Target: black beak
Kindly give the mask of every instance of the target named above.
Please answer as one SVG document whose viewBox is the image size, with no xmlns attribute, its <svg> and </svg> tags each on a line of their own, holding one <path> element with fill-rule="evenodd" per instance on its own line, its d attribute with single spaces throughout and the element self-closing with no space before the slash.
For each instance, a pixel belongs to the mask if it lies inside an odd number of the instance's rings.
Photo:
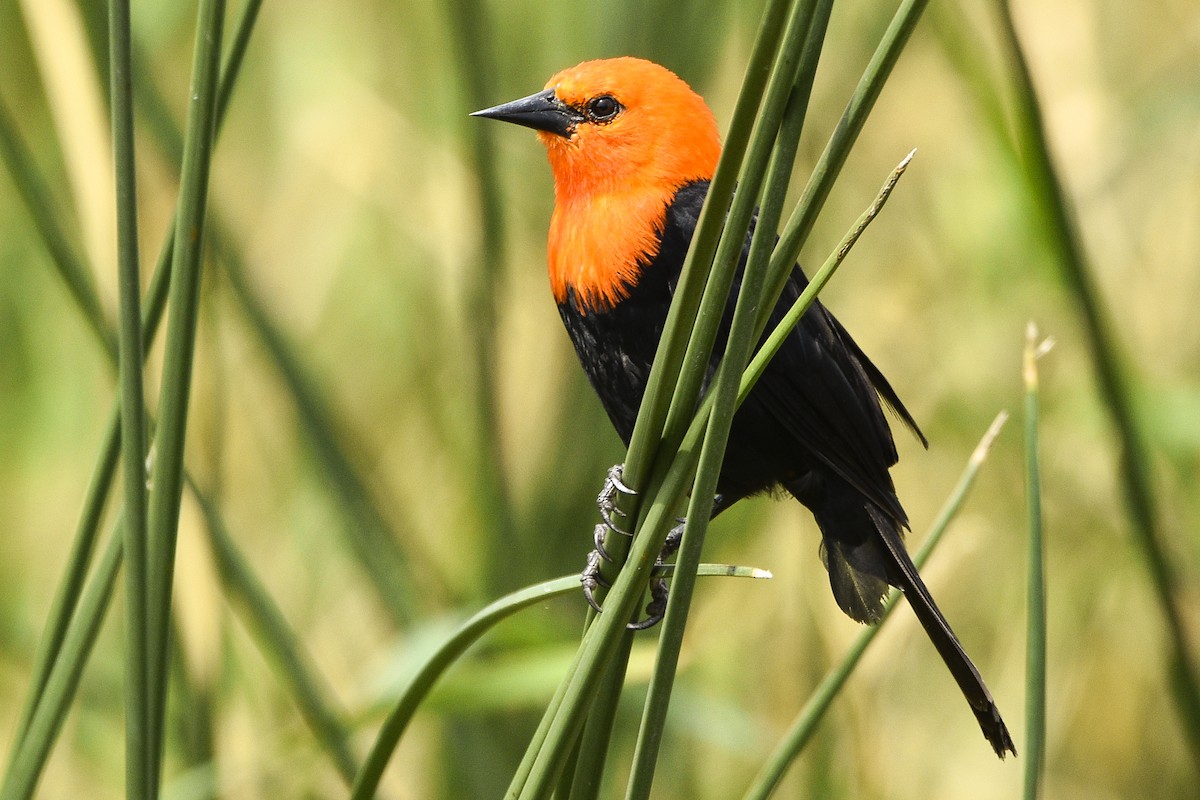
<svg viewBox="0 0 1200 800">
<path fill-rule="evenodd" d="M 558 100 L 553 89 L 548 89 L 538 93 L 490 108 L 474 112 L 470 116 L 491 118 L 516 124 L 538 130 L 545 131 L 565 137 L 569 137 L 582 116 Z"/>
</svg>

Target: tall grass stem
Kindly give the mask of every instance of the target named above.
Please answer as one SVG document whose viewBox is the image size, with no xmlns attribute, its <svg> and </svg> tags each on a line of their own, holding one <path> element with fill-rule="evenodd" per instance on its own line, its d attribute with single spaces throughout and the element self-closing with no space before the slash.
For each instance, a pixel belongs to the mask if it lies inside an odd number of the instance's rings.
<svg viewBox="0 0 1200 800">
<path fill-rule="evenodd" d="M 125 595 L 126 609 L 125 650 L 126 796 L 131 800 L 148 797 L 154 748 L 149 737 L 149 675 L 146 513 L 146 440 L 142 365 L 144 357 L 141 338 L 141 289 L 138 244 L 137 204 L 129 0 L 109 0 L 110 95 L 115 172 L 119 306 L 118 333 L 121 434 L 121 453 L 124 479 Z"/>
<path fill-rule="evenodd" d="M 770 298 L 779 296 L 819 213 L 884 86 L 927 5 L 929 0 L 903 0 L 881 38 L 842 115 L 812 171 L 796 207 L 782 230 L 772 258 Z M 765 329 L 772 306 L 766 305 L 760 312 L 758 329 Z"/>
<path fill-rule="evenodd" d="M 78 610 L 71 618 L 63 638 L 60 654 L 53 662 L 35 713 L 31 719 L 27 733 L 16 748 L 15 753 L 0 790 L 0 800 L 27 800 L 32 797 L 48 756 L 68 711 L 70 702 L 76 691 L 87 657 L 99 632 L 104 613 L 110 601 L 122 560 L 124 538 L 119 524 L 96 568 L 93 578 L 81 596 Z"/>
<path fill-rule="evenodd" d="M 699 563 L 706 526 L 712 511 L 713 498 L 737 395 L 738 381 L 754 344 L 752 316 L 746 325 L 748 310 L 762 303 L 767 269 L 794 162 L 816 65 L 823 42 L 831 2 L 808 3 L 798 5 L 767 90 L 764 114 L 759 124 L 766 126 L 770 107 L 786 92 L 786 101 L 771 157 L 752 244 L 746 262 L 730 334 L 713 389 L 715 408 L 710 418 L 676 563 L 678 567 L 664 619 L 658 654 L 643 710 L 626 797 L 649 798 L 688 614 L 695 566 Z M 803 45 L 794 64 L 783 56 L 795 34 L 803 33 Z M 753 146 L 747 165 L 756 159 Z"/>
<path fill-rule="evenodd" d="M 632 635 L 624 629 L 648 581 L 652 562 L 666 535 L 678 494 L 666 500 L 655 496 L 651 473 L 691 332 L 694 325 L 728 205 L 782 33 L 782 21 L 790 5 L 784 0 L 768 0 L 758 30 L 721 158 L 710 186 L 662 333 L 624 462 L 624 481 L 643 493 L 638 496 L 618 495 L 617 507 L 626 519 L 637 520 L 633 547 L 657 540 L 653 554 L 648 545 L 640 548 L 640 563 L 623 567 L 605 601 L 606 612 L 588 628 L 576 660 L 569 668 L 510 785 L 507 797 L 545 797 L 550 793 L 583 726 L 586 710 L 620 637 Z M 605 546 L 618 564 L 624 563 L 631 544 L 621 536 L 607 536 Z M 642 501 L 642 495 L 651 500 L 648 508 Z"/>
<path fill-rule="evenodd" d="M 169 655 L 168 641 L 175 551 L 183 481 L 183 460 L 194 352 L 209 175 L 213 149 L 218 75 L 225 5 L 223 0 L 201 0 L 199 9 L 178 211 L 176 223 L 162 383 L 158 407 L 160 417 L 155 440 L 148 522 L 148 646 L 150 657 L 147 681 L 150 693 L 149 732 L 155 755 L 151 762 L 147 799 L 158 797 L 163 744 Z"/>
<path fill-rule="evenodd" d="M 1027 654 L 1025 698 L 1026 702 L 1026 741 L 1024 747 L 1024 800 L 1035 800 L 1039 797 L 1045 754 L 1046 717 L 1046 653 L 1047 649 L 1045 551 L 1042 513 L 1039 444 L 1040 408 L 1037 360 L 1048 349 L 1049 341 L 1039 343 L 1036 324 L 1029 322 L 1023 360 L 1025 420 L 1024 424 L 1026 489 L 1028 526 L 1027 595 Z"/>
</svg>

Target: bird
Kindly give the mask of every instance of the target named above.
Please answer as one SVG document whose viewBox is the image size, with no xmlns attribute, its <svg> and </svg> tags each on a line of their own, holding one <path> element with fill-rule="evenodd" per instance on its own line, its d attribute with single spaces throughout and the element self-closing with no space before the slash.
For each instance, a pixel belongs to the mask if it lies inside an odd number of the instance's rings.
<svg viewBox="0 0 1200 800">
<path fill-rule="evenodd" d="M 684 259 L 721 152 L 719 128 L 709 106 L 683 79 L 659 64 L 632 56 L 587 61 L 554 74 L 540 92 L 472 114 L 531 128 L 545 148 L 553 175 L 555 200 L 546 244 L 550 289 L 582 367 L 621 440 L 628 444 Z M 868 624 L 880 621 L 889 586 L 899 587 L 966 698 L 986 738 L 1000 758 L 1017 750 L 989 690 L 922 580 L 905 547 L 902 532 L 910 526 L 889 472 L 899 459 L 885 410 L 885 406 L 927 446 L 926 439 L 890 384 L 837 319 L 818 301 L 804 314 L 733 419 L 714 503 L 714 515 L 747 496 L 769 492 L 791 496 L 811 511 L 822 536 L 821 551 L 836 603 L 851 619 Z M 797 264 L 767 326 L 773 328 L 809 282 Z M 742 272 L 740 267 L 723 316 L 709 371 L 711 379 L 728 333 Z"/>
</svg>

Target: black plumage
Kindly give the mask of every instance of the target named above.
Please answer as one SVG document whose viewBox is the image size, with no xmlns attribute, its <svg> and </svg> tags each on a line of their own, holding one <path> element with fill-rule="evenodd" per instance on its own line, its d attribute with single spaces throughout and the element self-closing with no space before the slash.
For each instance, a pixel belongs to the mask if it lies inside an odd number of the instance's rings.
<svg viewBox="0 0 1200 800">
<path fill-rule="evenodd" d="M 925 443 L 922 434 L 888 382 L 829 311 L 817 301 L 803 317 L 734 418 L 718 487 L 717 513 L 745 496 L 771 490 L 785 490 L 812 511 L 822 535 L 822 550 L 836 602 L 849 616 L 863 623 L 879 620 L 888 584 L 902 588 L 922 624 L 965 695 L 997 754 L 1016 751 L 988 690 L 923 583 L 905 549 L 901 533 L 909 524 L 888 471 L 899 459 L 883 407 L 884 403 Z M 586 373 L 619 435 L 628 443 L 682 265 L 709 183 L 697 180 L 680 188 L 666 209 L 656 251 L 646 254 L 638 280 L 626 286 L 627 297 L 610 308 L 589 308 L 569 289 L 558 309 Z M 799 266 L 793 272 L 768 327 L 773 327 L 808 284 Z M 719 331 L 709 376 L 724 348 L 741 275 L 740 268 Z"/>
</svg>

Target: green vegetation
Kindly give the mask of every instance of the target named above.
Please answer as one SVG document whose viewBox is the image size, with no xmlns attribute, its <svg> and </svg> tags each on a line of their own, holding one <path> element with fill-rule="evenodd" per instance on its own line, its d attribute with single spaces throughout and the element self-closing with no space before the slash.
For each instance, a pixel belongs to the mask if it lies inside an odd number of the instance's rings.
<svg viewBox="0 0 1200 800">
<path fill-rule="evenodd" d="M 891 797 L 1193 797 L 1200 762 L 1194 602 L 1200 511 L 1200 340 L 1191 309 L 1200 292 L 1198 12 L 1184 0 L 1135 7 L 1074 0 L 1040 7 L 794 3 L 641 2 L 480 5 L 475 0 L 274 4 L 134 4 L 128 33 L 124 6 L 60 1 L 0 5 L 0 573 L 0 738 L 6 754 L 1 797 L 142 797 L 161 775 L 165 798 L 344 797 L 379 779 L 381 798 L 486 797 L 560 786 L 559 798 Z M 467 112 L 536 90 L 557 69 L 590 57 L 635 54 L 667 64 L 704 94 L 746 156 L 723 179 L 764 187 L 763 218 L 786 232 L 758 282 L 768 290 L 796 247 L 814 275 L 876 195 L 881 179 L 915 146 L 920 154 L 822 295 L 896 387 L 931 439 L 928 453 L 898 430 L 897 486 L 917 531 L 948 534 L 923 573 L 1018 735 L 1019 760 L 997 761 L 904 603 L 884 627 L 863 632 L 832 603 L 812 521 L 796 504 L 753 500 L 688 533 L 682 563 L 708 561 L 693 589 L 681 574 L 666 624 L 650 633 L 623 634 L 621 613 L 589 615 L 573 578 L 591 544 L 595 496 L 608 465 L 626 458 L 574 361 L 545 283 L 544 236 L 553 190 L 541 149 L 528 132 L 471 120 Z M 662 536 L 694 471 L 710 486 L 741 368 L 728 370 L 697 423 L 671 370 L 629 462 L 651 486 L 636 511 L 643 531 Z M 636 541 L 610 607 L 635 608 L 656 545 Z M 1021 378 L 1027 321 L 1057 342 L 1029 396 Z M 986 465 L 971 456 L 990 419 L 1025 406 L 1025 421 L 994 437 Z M 659 435 L 688 443 L 678 465 L 650 473 Z M 781 135 L 774 152 L 749 133 L 757 98 Z M 724 563 L 770 569 L 772 581 L 727 580 Z M 677 346 L 708 346 L 682 311 Z M 703 520 L 707 493 L 695 493 L 688 517 Z"/>
</svg>

